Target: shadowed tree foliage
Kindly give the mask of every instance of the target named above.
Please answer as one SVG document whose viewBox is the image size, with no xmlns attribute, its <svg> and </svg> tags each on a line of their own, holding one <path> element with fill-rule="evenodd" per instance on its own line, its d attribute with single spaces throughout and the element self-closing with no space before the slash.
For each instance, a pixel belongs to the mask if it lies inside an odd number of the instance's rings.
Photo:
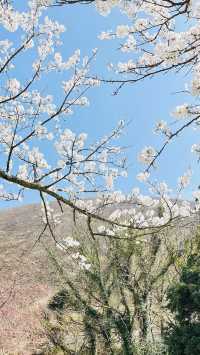
<svg viewBox="0 0 200 355">
<path fill-rule="evenodd" d="M 168 307 L 174 315 L 175 323 L 171 323 L 166 331 L 165 340 L 169 348 L 169 355 L 199 355 L 200 353 L 200 254 L 195 254 L 188 257 L 188 260 L 181 273 L 180 281 L 170 288 L 167 295 L 168 299 Z"/>
<path fill-rule="evenodd" d="M 103 241 L 86 232 L 81 244 L 81 253 L 86 256 L 92 267 L 88 270 L 76 271 L 68 265 L 61 264 L 61 258 L 58 259 L 55 255 L 50 254 L 54 267 L 61 277 L 60 289 L 50 301 L 48 306 L 56 318 L 57 323 L 52 325 L 48 324 L 49 337 L 59 349 L 64 349 L 66 354 L 71 354 L 78 342 L 77 338 L 73 335 L 75 331 L 81 341 L 78 350 L 79 355 L 88 354 L 94 355 L 99 354 L 122 354 L 126 355 L 141 354 L 166 354 L 164 347 L 154 352 L 148 343 L 157 345 L 153 334 L 158 323 L 162 323 L 160 308 L 164 300 L 166 288 L 168 284 L 168 277 L 173 278 L 175 274 L 175 265 L 178 255 L 175 245 L 170 244 L 170 247 L 165 244 L 165 235 L 159 235 L 149 236 L 148 241 L 145 237 L 135 238 L 133 233 L 122 235 L 120 239 L 108 239 Z M 138 352 L 139 346 L 143 347 L 143 352 Z"/>
</svg>

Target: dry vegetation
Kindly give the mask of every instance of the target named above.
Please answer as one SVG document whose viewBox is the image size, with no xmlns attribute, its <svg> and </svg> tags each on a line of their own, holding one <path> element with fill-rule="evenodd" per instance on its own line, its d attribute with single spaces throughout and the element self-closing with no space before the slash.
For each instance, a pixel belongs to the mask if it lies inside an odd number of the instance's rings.
<svg viewBox="0 0 200 355">
<path fill-rule="evenodd" d="M 49 263 L 45 247 L 55 245 L 49 236 L 44 235 L 40 241 L 37 241 L 39 235 L 42 228 L 41 214 L 39 205 L 31 205 L 23 207 L 5 210 L 0 213 L 0 251 L 1 255 L 0 264 L 0 280 L 1 284 L 0 297 L 0 350 L 4 354 L 13 354 L 28 355 L 41 341 L 44 336 L 41 323 L 41 314 L 47 301 L 54 292 L 55 286 L 53 276 L 53 271 Z M 68 233 L 71 219 L 66 211 L 64 218 L 69 221 L 60 227 L 60 233 Z"/>
<path fill-rule="evenodd" d="M 41 213 L 38 205 L 31 205 L 18 208 L 14 208 L 2 211 L 0 214 L 0 249 L 1 253 L 0 270 L 0 280 L 1 284 L 0 297 L 0 350 L 2 354 L 15 355 L 30 355 L 46 341 L 46 336 L 43 325 L 44 319 L 44 310 L 49 300 L 55 293 L 59 286 L 57 283 L 57 275 L 49 258 L 46 249 L 54 248 L 55 243 L 49 235 L 44 235 L 38 240 L 42 226 Z M 58 226 L 56 235 L 61 237 L 71 235 L 73 225 L 71 212 L 66 208 L 62 217 L 62 223 Z M 197 220 L 195 219 L 185 227 L 180 234 L 180 229 L 174 230 L 173 234 L 176 238 L 181 239 L 196 228 Z"/>
</svg>

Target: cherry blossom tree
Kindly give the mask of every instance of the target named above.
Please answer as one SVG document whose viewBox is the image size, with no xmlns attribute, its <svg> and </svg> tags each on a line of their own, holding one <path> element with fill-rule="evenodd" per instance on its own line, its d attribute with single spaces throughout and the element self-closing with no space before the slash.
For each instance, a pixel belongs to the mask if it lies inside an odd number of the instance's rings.
<svg viewBox="0 0 200 355">
<path fill-rule="evenodd" d="M 124 24 L 120 24 L 112 30 L 104 31 L 99 35 L 99 39 L 104 40 L 115 40 L 119 51 L 123 53 L 124 57 L 127 55 L 127 61 L 120 61 L 113 63 L 110 57 L 109 69 L 113 78 L 102 77 L 97 74 L 91 78 L 116 86 L 113 93 L 118 95 L 125 85 L 132 85 L 145 79 L 172 72 L 175 74 L 181 72 L 188 75 L 188 83 L 183 87 L 182 91 L 189 100 L 172 109 L 171 115 L 174 119 L 173 127 L 170 123 L 163 120 L 156 123 L 154 133 L 162 135 L 163 141 L 160 147 L 146 146 L 138 156 L 138 160 L 145 166 L 144 171 L 138 175 L 138 179 L 151 185 L 150 178 L 151 171 L 156 167 L 163 152 L 167 149 L 169 144 L 189 128 L 198 129 L 200 116 L 199 103 L 200 86 L 199 83 L 199 20 L 200 6 L 198 1 L 182 0 L 184 1 L 158 0 L 132 0 L 128 1 L 122 0 L 110 1 L 96 0 L 93 3 L 99 13 L 104 16 L 108 15 L 114 7 L 118 7 L 121 11 L 127 15 L 127 22 Z M 189 185 L 192 174 L 192 170 L 187 170 L 178 180 L 179 189 L 183 189 Z M 199 161 L 199 154 L 200 150 L 198 141 L 194 143 L 191 147 L 191 152 L 194 153 Z M 57 1 L 57 5 L 73 5 L 73 1 Z M 199 190 L 193 192 L 193 196 L 197 201 L 200 196 Z M 77 1 L 79 4 L 88 2 Z M 160 190 L 158 184 L 155 190 Z"/>
<path fill-rule="evenodd" d="M 166 182 L 152 180 L 151 173 L 156 166 L 163 152 L 174 139 L 190 127 L 198 128 L 200 121 L 200 108 L 199 104 L 200 82 L 199 50 L 200 32 L 200 6 L 198 1 L 182 0 L 178 1 L 172 0 L 98 0 L 94 1 L 68 0 L 30 0 L 25 11 L 16 10 L 15 1 L 0 1 L 0 22 L 2 29 L 2 38 L 0 42 L 0 74 L 1 78 L 0 97 L 0 200 L 21 200 L 29 189 L 38 194 L 41 200 L 44 226 L 37 240 L 48 230 L 59 248 L 70 254 L 70 265 L 75 265 L 76 270 L 94 273 L 93 265 L 82 251 L 82 245 L 72 238 L 65 238 L 63 243 L 57 236 L 57 226 L 60 222 L 64 204 L 72 209 L 75 224 L 81 215 L 95 244 L 97 237 L 117 245 L 126 242 L 131 230 L 132 239 L 156 236 L 163 228 L 177 226 L 177 220 L 181 220 L 180 227 L 188 223 L 188 218 L 199 209 L 200 192 L 195 190 L 193 194 L 196 201 L 192 203 L 180 199 L 181 193 L 190 182 L 192 173 L 189 168 L 178 180 L 177 193 L 173 195 Z M 166 73 L 181 71 L 188 73 L 188 85 L 182 89 L 188 96 L 188 101 L 172 109 L 172 114 L 175 119 L 173 130 L 169 124 L 163 120 L 156 123 L 155 133 L 163 135 L 163 142 L 159 148 L 147 144 L 138 155 L 138 159 L 145 167 L 137 177 L 139 181 L 145 183 L 149 192 L 145 196 L 136 186 L 127 195 L 116 189 L 115 181 L 120 177 L 126 177 L 127 173 L 126 157 L 118 141 L 125 124 L 122 120 L 110 133 L 91 144 L 87 143 L 87 132 L 74 133 L 69 127 L 68 119 L 77 109 L 82 110 L 89 105 L 88 92 L 104 83 L 114 86 L 114 94 L 118 96 L 125 85 L 132 86 L 143 80 Z M 78 6 L 78 4 L 95 6 L 100 15 L 107 16 L 115 6 L 128 16 L 127 23 L 119 25 L 111 31 L 106 30 L 98 35 L 101 40 L 114 40 L 120 51 L 127 55 L 127 60 L 114 63 L 110 57 L 109 78 L 93 71 L 92 67 L 97 55 L 96 49 L 83 58 L 78 48 L 66 59 L 61 53 L 62 37 L 65 27 L 58 22 L 48 17 L 48 7 L 53 5 L 64 6 Z M 53 80 L 58 94 L 55 98 L 45 87 L 46 80 Z M 190 150 L 200 158 L 200 143 L 194 142 Z M 55 213 L 51 201 L 57 201 L 61 213 Z M 27 62 L 26 74 L 20 74 L 21 63 Z"/>
<path fill-rule="evenodd" d="M 172 110 L 172 114 L 175 119 L 178 127 L 172 131 L 166 121 L 161 121 L 156 124 L 155 131 L 163 135 L 165 140 L 161 148 L 156 149 L 147 146 L 142 152 L 139 158 L 141 162 L 147 165 L 147 172 L 153 167 L 161 154 L 167 147 L 169 143 L 189 127 L 199 126 L 199 104 L 198 102 L 199 94 L 199 15 L 200 9 L 199 2 L 194 0 L 173 1 L 169 0 L 126 0 L 109 1 L 97 0 L 93 2 L 99 13 L 105 16 L 109 14 L 113 7 L 119 7 L 122 12 L 127 14 L 131 25 L 125 24 L 119 24 L 115 29 L 102 32 L 98 37 L 103 40 L 115 40 L 119 43 L 120 51 L 127 54 L 128 60 L 123 62 L 111 63 L 109 69 L 113 70 L 113 79 L 100 78 L 102 82 L 107 82 L 116 85 L 115 94 L 119 93 L 120 89 L 125 85 L 130 84 L 134 84 L 144 79 L 172 71 L 176 73 L 182 71 L 190 74 L 187 85 L 182 89 L 188 96 L 188 102 L 181 104 Z M 199 160 L 199 144 L 197 141 L 191 148 L 192 152 L 196 154 Z M 71 1 L 61 1 L 57 0 L 57 4 L 88 3 L 80 1 L 75 2 Z M 130 59 L 131 54 L 134 59 Z"/>
<path fill-rule="evenodd" d="M 120 39 L 120 51 L 134 54 L 134 60 L 116 64 L 111 63 L 110 67 L 113 71 L 113 80 L 102 78 L 100 74 L 94 76 L 90 70 L 97 53 L 96 49 L 87 57 L 81 58 L 80 49 L 75 50 L 69 58 L 63 58 L 59 50 L 62 43 L 62 33 L 66 30 L 63 25 L 45 15 L 45 10 L 57 3 L 50 0 L 33 0 L 28 3 L 28 10 L 21 12 L 16 10 L 13 2 L 1 2 L 0 11 L 4 37 L 0 43 L 1 57 L 0 61 L 1 89 L 0 104 L 1 120 L 0 141 L 1 149 L 0 178 L 2 182 L 0 192 L 1 200 L 20 199 L 27 190 L 31 190 L 40 195 L 45 219 L 44 231 L 48 228 L 55 240 L 52 224 L 59 223 L 59 218 L 53 212 L 47 202 L 48 198 L 56 200 L 62 212 L 62 203 L 73 209 L 75 218 L 77 213 L 84 215 L 87 219 L 89 227 L 94 234 L 99 233 L 103 236 L 115 235 L 120 228 L 136 229 L 142 233 L 148 233 L 164 227 L 181 216 L 186 217 L 195 211 L 188 202 L 177 202 L 178 198 L 172 201 L 169 187 L 163 182 L 151 182 L 150 171 L 169 142 L 188 127 L 199 122 L 199 104 L 183 104 L 174 109 L 174 115 L 179 126 L 173 133 L 165 122 L 161 121 L 156 126 L 156 132 L 163 133 L 165 140 L 160 150 L 147 145 L 139 155 L 139 160 L 146 165 L 145 171 L 138 175 L 138 179 L 146 183 L 151 195 L 143 196 L 136 187 L 126 197 L 121 191 L 115 191 L 115 180 L 120 176 L 127 176 L 126 162 L 122 148 L 114 141 L 118 139 L 124 126 L 123 121 L 109 134 L 93 144 L 87 146 L 87 133 L 76 134 L 68 128 L 67 119 L 79 106 L 83 108 L 89 104 L 87 92 L 104 82 L 117 85 L 115 91 L 116 95 L 124 85 L 133 84 L 148 77 L 173 70 L 190 69 L 194 75 L 187 89 L 188 94 L 192 97 L 198 98 L 198 20 L 199 6 L 185 1 L 177 2 L 165 1 L 108 1 L 98 0 L 93 3 L 101 15 L 107 15 L 116 5 L 133 20 L 133 25 L 118 25 L 115 30 L 101 33 L 98 37 L 103 40 Z M 57 77 L 59 72 L 63 73 L 63 81 L 55 81 L 59 95 L 59 100 L 42 88 L 46 78 Z M 18 70 L 22 59 L 30 58 L 29 78 L 21 78 Z M 187 171 L 178 181 L 178 196 L 190 181 L 191 171 Z M 175 21 L 180 16 L 186 16 L 190 25 L 185 32 L 180 32 Z M 102 210 L 115 204 L 131 204 L 131 208 L 119 208 L 106 217 Z M 92 229 L 94 219 L 106 223 L 105 229 L 100 232 Z M 57 1 L 58 5 L 81 3 L 81 1 Z M 198 154 L 200 146 L 196 142 L 191 150 Z M 156 213 L 161 208 L 162 214 Z M 195 197 L 200 196 L 197 190 Z"/>
<path fill-rule="evenodd" d="M 161 121 L 156 124 L 155 132 L 164 136 L 164 142 L 161 148 L 146 147 L 141 153 L 139 157 L 140 161 L 147 166 L 146 171 L 149 172 L 169 143 L 189 127 L 199 126 L 199 105 L 198 101 L 199 95 L 199 19 L 200 6 L 198 1 L 182 0 L 184 1 L 158 0 L 147 1 L 142 0 L 140 1 L 109 1 L 105 4 L 101 1 L 96 1 L 96 8 L 100 7 L 100 11 L 106 13 L 105 7 L 109 7 L 110 11 L 113 6 L 119 6 L 123 12 L 125 12 L 131 21 L 131 25 L 123 24 L 118 25 L 113 31 L 104 31 L 98 37 L 103 40 L 120 40 L 120 51 L 126 54 L 129 59 L 127 61 L 115 63 L 110 63 L 110 69 L 113 70 L 113 80 L 102 78 L 103 81 L 118 85 L 115 90 L 116 95 L 124 85 L 130 84 L 134 84 L 147 78 L 152 77 L 173 71 L 175 73 L 182 71 L 190 74 L 187 85 L 182 89 L 188 95 L 188 102 L 181 104 L 172 110 L 171 114 L 176 120 L 177 128 L 173 131 L 165 121 Z M 194 143 L 190 150 L 196 154 L 199 160 L 199 143 Z M 130 59 L 130 53 L 134 59 Z"/>
<path fill-rule="evenodd" d="M 1 152 L 1 158 L 0 177 L 3 183 L 1 187 L 0 194 L 2 200 L 19 199 L 23 194 L 25 189 L 35 190 L 40 194 L 43 202 L 45 201 L 44 195 L 48 195 L 63 203 L 67 204 L 76 210 L 92 217 L 92 211 L 86 211 L 85 207 L 77 205 L 82 195 L 105 192 L 112 188 L 114 178 L 126 174 L 125 165 L 125 159 L 121 156 L 121 149 L 111 142 L 118 138 L 124 125 L 122 121 L 111 133 L 90 146 L 86 144 L 87 133 L 74 134 L 67 126 L 67 117 L 72 114 L 76 107 L 83 107 L 89 105 L 89 100 L 85 95 L 88 90 L 100 84 L 98 80 L 88 79 L 90 67 L 96 55 L 95 48 L 90 57 L 81 58 L 79 48 L 69 58 L 63 59 L 57 48 L 62 44 L 60 37 L 65 30 L 64 26 L 55 21 L 43 16 L 45 9 L 44 2 L 31 1 L 27 12 L 18 12 L 12 5 L 4 3 L 0 4 L 1 18 L 1 25 L 8 34 L 9 38 L 1 39 L 1 66 L 0 70 L 2 87 L 0 100 L 1 120 L 1 132 L 0 136 Z M 63 71 L 63 81 L 57 84 L 57 88 L 60 92 L 60 101 L 58 102 L 48 93 L 40 93 L 40 88 L 45 78 L 53 72 L 57 73 Z M 24 80 L 18 78 L 19 61 L 27 57 L 30 51 L 33 59 L 29 69 L 29 78 Z M 14 42 L 10 39 L 15 32 L 18 37 Z M 52 159 L 49 149 L 53 149 L 54 155 Z"/>
</svg>

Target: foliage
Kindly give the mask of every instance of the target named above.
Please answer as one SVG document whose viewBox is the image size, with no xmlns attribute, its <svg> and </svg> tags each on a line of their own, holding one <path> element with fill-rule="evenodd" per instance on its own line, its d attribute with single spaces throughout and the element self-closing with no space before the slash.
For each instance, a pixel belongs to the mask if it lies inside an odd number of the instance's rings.
<svg viewBox="0 0 200 355">
<path fill-rule="evenodd" d="M 168 351 L 166 346 L 163 343 L 159 342 L 151 342 L 145 341 L 147 342 L 144 342 L 135 346 L 134 347 L 134 354 L 137 355 L 168 355 Z"/>
<path fill-rule="evenodd" d="M 170 354 L 179 355 L 199 354 L 200 350 L 200 258 L 199 254 L 193 254 L 188 259 L 186 265 L 182 269 L 180 279 L 181 280 L 170 288 L 167 295 L 168 299 L 168 307 L 173 314 L 176 322 L 169 325 L 166 333 L 165 340 L 168 345 Z"/>
<path fill-rule="evenodd" d="M 163 233 L 156 236 L 152 236 L 148 243 L 144 237 L 137 238 L 133 233 L 122 234 L 120 238 L 109 238 L 102 241 L 95 237 L 86 230 L 83 236 L 83 226 L 80 233 L 74 236 L 76 243 L 79 239 L 79 249 L 91 264 L 89 268 L 79 269 L 78 263 L 70 265 L 71 275 L 66 271 L 69 269 L 68 256 L 63 254 L 63 263 L 61 258 L 50 252 L 50 257 L 55 268 L 58 272 L 60 289 L 50 301 L 48 306 L 57 321 L 52 323 L 49 318 L 47 334 L 51 343 L 56 341 L 56 345 L 72 351 L 78 345 L 80 354 L 88 349 L 93 354 L 99 353 L 114 354 L 149 354 L 158 353 L 162 347 L 154 342 L 153 334 L 161 331 L 156 324 L 162 324 L 163 320 L 162 307 L 165 302 L 165 292 L 170 278 L 176 274 L 176 269 L 175 265 L 178 258 L 178 252 L 175 238 L 170 244 Z M 163 353 L 165 355 L 165 349 L 163 345 Z"/>
</svg>

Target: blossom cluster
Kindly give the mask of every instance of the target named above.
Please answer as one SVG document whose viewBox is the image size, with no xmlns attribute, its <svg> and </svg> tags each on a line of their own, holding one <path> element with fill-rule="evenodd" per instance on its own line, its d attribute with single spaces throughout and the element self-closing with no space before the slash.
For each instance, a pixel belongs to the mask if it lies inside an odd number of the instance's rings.
<svg viewBox="0 0 200 355">
<path fill-rule="evenodd" d="M 90 64 L 95 57 L 98 50 L 94 49 L 90 57 L 82 57 L 79 48 L 68 58 L 64 59 L 58 48 L 62 44 L 61 36 L 65 29 L 63 25 L 47 16 L 43 16 L 47 5 L 52 2 L 31 0 L 28 4 L 28 11 L 19 13 L 12 5 L 0 4 L 1 17 L 1 27 L 10 32 L 16 32 L 17 37 L 20 28 L 24 35 L 19 34 L 19 40 L 16 44 L 6 39 L 0 42 L 1 65 L 0 72 L 2 80 L 2 86 L 0 92 L 0 112 L 1 118 L 0 127 L 1 169 L 26 182 L 40 184 L 52 191 L 64 193 L 67 199 L 76 199 L 76 194 L 84 193 L 88 191 L 95 193 L 106 185 L 108 189 L 112 189 L 115 178 L 125 172 L 124 159 L 120 160 L 121 151 L 116 144 L 112 145 L 111 141 L 117 139 L 123 126 L 122 122 L 109 136 L 104 137 L 94 144 L 86 145 L 87 133 L 74 133 L 68 129 L 66 118 L 73 113 L 76 107 L 89 107 L 89 99 L 85 94 L 88 89 L 99 86 L 100 80 L 89 77 Z M 56 73 L 62 71 L 62 82 L 57 82 L 61 100 L 55 99 L 51 93 L 41 93 L 38 80 L 42 80 L 44 75 L 49 76 L 53 70 Z M 34 59 L 30 68 L 30 81 L 25 81 L 19 76 L 15 61 L 19 55 L 26 57 L 28 50 Z M 55 154 L 48 154 L 53 150 Z"/>
<path fill-rule="evenodd" d="M 78 262 L 79 267 L 84 270 L 89 270 L 91 266 L 86 257 L 83 255 L 77 250 L 80 245 L 80 243 L 76 240 L 72 238 L 68 237 L 67 238 L 62 240 L 62 241 L 57 243 L 57 247 L 61 250 L 69 254 L 71 260 L 77 264 Z"/>
<path fill-rule="evenodd" d="M 82 57 L 78 48 L 66 59 L 59 48 L 62 44 L 62 37 L 65 27 L 57 21 L 49 18 L 45 13 L 51 1 L 33 0 L 28 3 L 28 10 L 20 13 L 13 5 L 0 4 L 0 25 L 10 33 L 16 32 L 17 41 L 6 39 L 0 40 L 0 73 L 2 80 L 0 91 L 0 148 L 1 156 L 0 177 L 6 177 L 10 183 L 14 181 L 23 189 L 34 188 L 42 194 L 48 194 L 64 201 L 73 208 L 87 216 L 102 211 L 104 207 L 127 202 L 134 205 L 132 208 L 116 209 L 109 217 L 116 229 L 121 225 L 136 228 L 150 228 L 163 226 L 178 216 L 189 216 L 192 210 L 188 203 L 173 203 L 172 198 L 168 196 L 169 190 L 165 183 L 150 183 L 150 168 L 155 167 L 157 160 L 169 142 L 187 127 L 193 124 L 199 125 L 200 106 L 196 104 L 185 103 L 178 106 L 173 110 L 172 115 L 178 127 L 174 132 L 166 121 L 160 120 L 156 125 L 154 132 L 164 135 L 164 145 L 159 149 L 149 146 L 144 147 L 138 156 L 138 160 L 145 165 L 145 171 L 137 175 L 138 181 L 147 183 L 153 196 L 143 196 L 136 188 L 127 196 L 115 189 L 115 181 L 119 176 L 127 177 L 126 163 L 122 149 L 116 142 L 124 126 L 123 121 L 108 135 L 91 144 L 87 143 L 87 134 L 83 132 L 73 132 L 68 126 L 67 118 L 73 114 L 77 107 L 89 107 L 89 99 L 86 95 L 88 90 L 101 84 L 101 79 L 90 74 L 92 62 L 98 53 L 95 48 L 90 57 Z M 120 41 L 120 49 L 125 56 L 128 52 L 127 60 L 109 66 L 113 73 L 122 76 L 126 82 L 135 82 L 162 72 L 184 67 L 192 70 L 192 77 L 187 89 L 188 94 L 198 100 L 200 71 L 198 46 L 200 41 L 199 6 L 189 8 L 188 21 L 192 24 L 184 31 L 178 30 L 173 10 L 163 5 L 163 0 L 156 0 L 152 4 L 142 0 L 137 2 L 117 0 L 97 0 L 94 5 L 102 15 L 107 15 L 116 6 L 131 19 L 131 23 L 120 24 L 112 31 L 104 31 L 98 36 L 102 40 L 116 39 Z M 44 77 L 59 76 L 62 71 L 62 81 L 57 83 L 60 95 L 57 99 L 49 92 L 41 90 L 41 82 Z M 17 60 L 20 54 L 25 60 L 29 55 L 32 60 L 30 67 L 30 77 L 28 81 L 19 76 L 17 69 Z M 59 216 L 55 216 L 50 206 L 44 204 L 43 209 L 43 221 L 49 225 L 59 223 Z M 191 174 L 189 170 L 178 179 L 178 191 L 182 191 L 190 182 Z M 192 147 L 192 152 L 200 156 L 199 144 L 195 143 Z M 75 247 L 74 242 L 66 239 L 63 245 L 70 248 Z M 84 264 L 83 256 L 74 253 L 74 257 Z M 10 198 L 15 195 L 3 191 L 2 196 Z M 93 198 L 85 199 L 87 193 Z M 160 215 L 155 211 L 162 210 Z M 6 187 L 11 188 L 9 182 Z"/>
<path fill-rule="evenodd" d="M 141 1 L 134 2 L 125 2 L 121 1 L 115 2 L 122 12 L 127 14 L 129 18 L 124 24 L 117 25 L 115 29 L 107 31 L 103 31 L 99 36 L 99 40 L 111 40 L 116 39 L 119 43 L 119 48 L 123 53 L 130 52 L 131 56 L 127 54 L 127 60 L 109 64 L 109 69 L 113 71 L 113 77 L 117 73 L 116 82 L 120 81 L 120 89 L 122 84 L 135 83 L 146 78 L 171 71 L 177 72 L 182 70 L 186 70 L 192 74 L 189 82 L 185 87 L 184 91 L 190 96 L 190 101 L 179 105 L 173 110 L 172 115 L 175 119 L 178 126 L 176 130 L 172 131 L 166 121 L 162 120 L 157 123 L 154 131 L 165 136 L 164 147 L 169 143 L 165 143 L 175 138 L 182 130 L 199 122 L 200 109 L 196 102 L 198 102 L 200 93 L 200 73 L 199 58 L 200 26 L 199 17 L 200 7 L 198 1 L 182 2 L 178 3 L 174 2 L 170 6 L 166 6 L 166 1 L 158 0 L 151 2 Z M 159 150 L 152 147 L 142 149 L 139 160 L 143 163 L 150 165 L 154 160 L 156 151 L 158 152 L 157 157 L 160 156 Z M 182 22 L 183 15 L 187 19 L 181 27 L 179 18 Z M 195 108 L 190 104 L 195 98 Z M 181 124 L 183 120 L 187 120 L 188 124 L 184 127 L 185 123 Z M 116 80 L 112 77 L 112 84 Z M 197 152 L 193 147 L 192 151 Z M 119 81 L 119 74 L 121 77 Z"/>
</svg>

